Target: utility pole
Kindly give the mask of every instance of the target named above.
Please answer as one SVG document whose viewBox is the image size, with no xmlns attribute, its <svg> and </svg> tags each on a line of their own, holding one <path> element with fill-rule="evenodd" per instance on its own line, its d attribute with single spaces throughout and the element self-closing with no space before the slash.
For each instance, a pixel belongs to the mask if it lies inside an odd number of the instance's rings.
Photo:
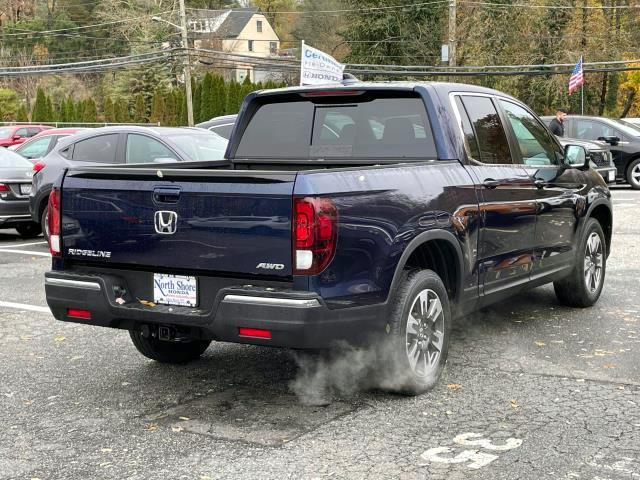
<svg viewBox="0 0 640 480">
<path fill-rule="evenodd" d="M 449 0 L 449 39 L 448 43 L 449 47 L 449 66 L 456 66 L 456 10 L 457 4 L 456 0 Z"/>
<path fill-rule="evenodd" d="M 182 45 L 184 52 L 184 74 L 188 124 L 189 128 L 194 126 L 193 104 L 192 100 L 191 77 L 189 47 L 188 41 L 185 4 L 185 0 L 179 0 L 180 16 L 180 28 L 182 36 Z"/>
</svg>

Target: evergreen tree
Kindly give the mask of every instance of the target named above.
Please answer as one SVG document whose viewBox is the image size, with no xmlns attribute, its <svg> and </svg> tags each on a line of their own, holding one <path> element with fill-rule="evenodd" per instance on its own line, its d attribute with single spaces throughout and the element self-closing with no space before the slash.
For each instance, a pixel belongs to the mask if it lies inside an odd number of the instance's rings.
<svg viewBox="0 0 640 480">
<path fill-rule="evenodd" d="M 146 106 L 144 96 L 141 92 L 135 95 L 134 116 L 134 122 L 139 123 L 146 123 L 147 119 Z"/>
<path fill-rule="evenodd" d="M 16 115 L 16 121 L 19 122 L 25 122 L 29 121 L 26 107 L 23 103 L 18 109 Z"/>
<path fill-rule="evenodd" d="M 226 86 L 223 77 L 217 75 L 214 77 L 213 90 L 214 108 L 212 117 L 216 117 L 224 114 L 226 106 L 226 95 L 227 97 Z"/>
<path fill-rule="evenodd" d="M 85 104 L 83 110 L 83 114 L 82 121 L 86 123 L 93 123 L 97 122 L 97 108 L 94 100 L 90 98 L 85 101 Z"/>
<path fill-rule="evenodd" d="M 114 104 L 110 97 L 107 97 L 104 102 L 103 107 L 103 111 L 104 121 L 108 123 L 111 123 L 115 121 L 115 117 Z"/>
<path fill-rule="evenodd" d="M 114 109 L 115 121 L 118 123 L 127 123 L 130 121 L 129 114 L 128 105 L 126 99 L 118 98 L 114 104 Z"/>
<path fill-rule="evenodd" d="M 42 122 L 46 121 L 47 111 L 47 99 L 45 94 L 42 88 L 38 87 L 36 96 L 36 100 L 34 104 L 31 117 L 31 121 L 36 122 Z"/>
<path fill-rule="evenodd" d="M 178 100 L 176 102 L 179 107 L 179 120 L 178 125 L 182 126 L 186 126 L 188 124 L 188 120 L 186 100 L 186 95 L 183 90 L 179 89 L 177 93 Z"/>
<path fill-rule="evenodd" d="M 165 106 L 165 113 L 164 115 L 165 123 L 170 126 L 174 126 L 177 124 L 176 111 L 175 97 L 172 90 L 166 95 Z"/>
<path fill-rule="evenodd" d="M 84 120 L 84 114 L 85 100 L 78 100 L 80 101 L 74 103 L 74 116 L 72 121 L 77 122 L 83 122 Z"/>
<path fill-rule="evenodd" d="M 164 97 L 161 91 L 158 88 L 153 95 L 151 111 L 150 118 L 150 122 L 154 123 L 158 123 L 162 124 L 164 122 L 165 110 L 165 106 Z"/>
<path fill-rule="evenodd" d="M 201 97 L 200 116 L 199 114 L 200 121 L 205 121 L 211 119 L 214 115 L 213 116 L 214 108 L 214 99 L 213 78 L 210 73 L 206 73 L 201 88 Z"/>
<path fill-rule="evenodd" d="M 46 100 L 46 117 L 45 121 L 51 122 L 50 121 L 55 121 L 55 117 L 53 105 L 50 96 L 46 95 L 45 94 Z"/>
<path fill-rule="evenodd" d="M 201 122 L 201 93 L 202 91 L 201 82 L 195 82 L 195 89 L 192 90 L 193 94 L 192 104 L 193 106 L 193 112 L 194 122 L 197 123 Z"/>
<path fill-rule="evenodd" d="M 240 104 L 241 96 L 241 85 L 233 79 L 229 84 L 227 90 L 228 91 L 225 112 L 225 114 L 234 114 L 238 113 Z"/>
</svg>

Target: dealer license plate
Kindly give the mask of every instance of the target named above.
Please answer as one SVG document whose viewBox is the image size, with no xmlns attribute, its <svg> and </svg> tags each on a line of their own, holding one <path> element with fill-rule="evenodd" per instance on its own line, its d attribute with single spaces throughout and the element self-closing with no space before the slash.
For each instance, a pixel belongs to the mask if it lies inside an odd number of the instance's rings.
<svg viewBox="0 0 640 480">
<path fill-rule="evenodd" d="M 197 307 L 197 278 L 190 276 L 181 276 L 175 275 L 154 273 L 154 302 L 160 304 L 193 307 Z"/>
<path fill-rule="evenodd" d="M 20 184 L 19 186 L 19 190 L 21 195 L 30 195 L 32 189 L 32 185 L 30 184 Z"/>
</svg>

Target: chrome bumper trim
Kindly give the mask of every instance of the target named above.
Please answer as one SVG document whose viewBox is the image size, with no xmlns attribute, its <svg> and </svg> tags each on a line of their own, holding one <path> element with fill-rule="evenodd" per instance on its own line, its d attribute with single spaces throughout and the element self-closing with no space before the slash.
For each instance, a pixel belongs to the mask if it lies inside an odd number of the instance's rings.
<svg viewBox="0 0 640 480">
<path fill-rule="evenodd" d="M 298 308 L 311 308 L 320 307 L 320 303 L 315 299 L 295 299 L 271 297 L 251 296 L 229 294 L 225 296 L 222 302 L 225 303 L 230 303 L 250 305 L 275 306 Z"/>
<path fill-rule="evenodd" d="M 52 277 L 48 277 L 44 279 L 46 285 L 59 286 L 92 290 L 97 291 L 101 291 L 101 285 L 96 282 L 83 281 L 66 279 Z"/>
</svg>

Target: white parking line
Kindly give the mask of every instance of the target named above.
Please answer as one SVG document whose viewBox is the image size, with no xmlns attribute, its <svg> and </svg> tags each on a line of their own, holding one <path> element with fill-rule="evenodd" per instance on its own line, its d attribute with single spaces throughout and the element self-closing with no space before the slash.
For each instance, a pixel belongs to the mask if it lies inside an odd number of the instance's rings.
<svg viewBox="0 0 640 480">
<path fill-rule="evenodd" d="M 12 308 L 21 310 L 25 310 L 38 312 L 43 313 L 50 313 L 50 309 L 48 307 L 44 307 L 32 305 L 10 302 L 0 301 L 0 307 Z"/>
<path fill-rule="evenodd" d="M 46 241 L 38 241 L 40 242 L 35 242 L 18 244 L 0 245 L 0 249 L 9 248 L 15 248 L 29 246 L 45 244 L 48 242 Z"/>
<path fill-rule="evenodd" d="M 0 248 L 0 253 L 6 252 L 7 253 L 15 253 L 29 255 L 42 256 L 47 257 L 51 257 L 50 253 L 41 252 L 37 252 L 25 250 L 4 249 Z"/>
</svg>

